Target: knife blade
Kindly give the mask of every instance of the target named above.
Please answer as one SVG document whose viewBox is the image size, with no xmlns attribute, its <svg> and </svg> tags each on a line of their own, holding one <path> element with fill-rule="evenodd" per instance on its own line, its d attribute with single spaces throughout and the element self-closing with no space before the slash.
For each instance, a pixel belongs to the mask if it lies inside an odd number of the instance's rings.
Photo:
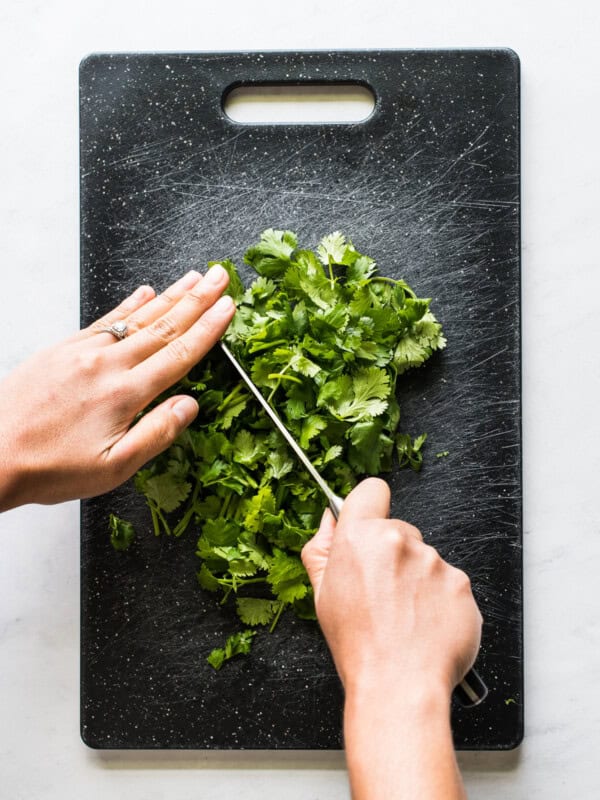
<svg viewBox="0 0 600 800">
<path fill-rule="evenodd" d="M 220 340 L 220 346 L 223 352 L 234 366 L 246 384 L 263 408 L 298 459 L 324 494 L 331 510 L 337 521 L 344 501 L 334 493 L 319 473 L 276 413 L 226 344 Z"/>
</svg>

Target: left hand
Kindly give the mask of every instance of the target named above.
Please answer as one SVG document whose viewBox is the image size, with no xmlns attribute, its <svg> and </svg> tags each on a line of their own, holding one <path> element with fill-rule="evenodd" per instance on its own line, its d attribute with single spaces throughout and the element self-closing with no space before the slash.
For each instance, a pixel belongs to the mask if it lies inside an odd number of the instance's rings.
<svg viewBox="0 0 600 800">
<path fill-rule="evenodd" d="M 103 318 L 62 343 L 32 356 L 0 383 L 0 511 L 28 502 L 51 503 L 101 494 L 112 489 L 133 475 L 144 463 L 168 447 L 199 412 L 195 399 L 182 395 L 171 397 L 133 424 L 136 416 L 157 396 L 184 376 L 220 339 L 232 318 L 236 307 L 229 296 L 220 297 L 229 283 L 226 271 L 217 264 L 203 277 L 193 270 L 157 297 L 149 286 L 143 286 Z M 120 319 L 128 325 L 128 335 L 122 342 L 103 329 Z"/>
</svg>

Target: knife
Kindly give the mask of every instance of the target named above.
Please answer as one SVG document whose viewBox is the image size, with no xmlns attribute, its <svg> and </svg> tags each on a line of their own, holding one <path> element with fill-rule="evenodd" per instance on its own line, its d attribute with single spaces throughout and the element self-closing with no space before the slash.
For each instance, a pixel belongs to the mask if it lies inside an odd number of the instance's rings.
<svg viewBox="0 0 600 800">
<path fill-rule="evenodd" d="M 221 349 L 234 366 L 247 385 L 295 454 L 301 463 L 319 487 L 327 499 L 331 510 L 337 521 L 344 501 L 333 492 L 313 465 L 274 410 L 267 401 L 250 377 L 225 343 L 220 341 Z"/>
<path fill-rule="evenodd" d="M 322 491 L 336 520 L 338 519 L 343 505 L 343 500 L 334 493 L 310 461 L 279 417 L 226 344 L 221 339 L 219 343 L 223 352 L 238 372 L 250 390 L 301 463 Z M 480 704 L 484 700 L 488 693 L 487 687 L 475 669 L 471 669 L 454 690 L 453 694 L 462 707 L 473 707 Z"/>
</svg>

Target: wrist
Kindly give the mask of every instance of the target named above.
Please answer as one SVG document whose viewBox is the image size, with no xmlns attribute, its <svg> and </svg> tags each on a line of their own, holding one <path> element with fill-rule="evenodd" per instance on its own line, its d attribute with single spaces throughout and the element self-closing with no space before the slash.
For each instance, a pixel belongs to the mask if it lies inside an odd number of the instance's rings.
<svg viewBox="0 0 600 800">
<path fill-rule="evenodd" d="M 375 715 L 378 725 L 383 730 L 394 731 L 394 735 L 414 736 L 417 730 L 428 730 L 431 735 L 447 736 L 450 731 L 450 702 L 451 692 L 446 683 L 433 675 L 419 676 L 406 675 L 393 670 L 372 673 L 363 677 L 357 676 L 346 684 L 344 711 L 344 728 L 347 741 L 364 735 L 364 731 L 358 731 L 365 719 Z"/>
<path fill-rule="evenodd" d="M 424 716 L 429 720 L 439 719 L 447 722 L 449 718 L 451 695 L 451 689 L 447 682 L 434 675 L 417 676 L 401 674 L 393 670 L 382 672 L 373 671 L 369 673 L 354 676 L 345 682 L 345 702 L 346 714 L 360 713 L 364 707 L 369 706 L 384 716 L 389 715 L 399 723 L 403 720 L 414 720 L 415 717 Z"/>
</svg>

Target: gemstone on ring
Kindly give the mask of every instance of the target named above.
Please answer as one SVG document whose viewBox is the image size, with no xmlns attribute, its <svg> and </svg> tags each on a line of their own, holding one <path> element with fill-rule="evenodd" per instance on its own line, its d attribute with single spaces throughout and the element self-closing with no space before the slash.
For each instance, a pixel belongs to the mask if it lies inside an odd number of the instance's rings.
<svg viewBox="0 0 600 800">
<path fill-rule="evenodd" d="M 103 332 L 107 332 L 112 334 L 119 340 L 123 340 L 127 336 L 128 328 L 127 324 L 123 321 L 117 321 L 113 323 L 113 324 L 106 328 L 102 329 Z"/>
</svg>

